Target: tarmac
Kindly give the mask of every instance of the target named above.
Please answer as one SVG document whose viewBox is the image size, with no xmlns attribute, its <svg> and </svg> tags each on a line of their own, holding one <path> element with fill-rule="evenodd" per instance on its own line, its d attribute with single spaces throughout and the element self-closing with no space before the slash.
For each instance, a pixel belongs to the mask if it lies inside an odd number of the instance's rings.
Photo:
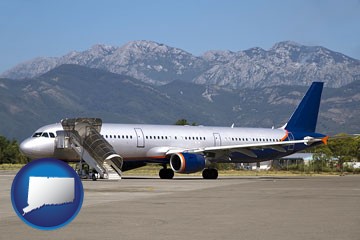
<svg viewBox="0 0 360 240">
<path fill-rule="evenodd" d="M 10 191 L 15 172 L 0 171 L 0 239 L 87 239 L 155 239 L 159 240 L 198 239 L 249 239 L 253 240 L 260 239 L 293 240 L 302 239 L 333 239 L 360 240 L 360 176 L 300 177 L 220 177 L 216 180 L 204 180 L 199 177 L 175 176 L 174 180 L 163 180 L 153 177 L 125 177 L 119 181 L 83 181 L 85 195 L 82 209 L 76 218 L 68 225 L 58 230 L 44 231 L 33 229 L 21 221 L 12 208 L 10 197 Z"/>
</svg>

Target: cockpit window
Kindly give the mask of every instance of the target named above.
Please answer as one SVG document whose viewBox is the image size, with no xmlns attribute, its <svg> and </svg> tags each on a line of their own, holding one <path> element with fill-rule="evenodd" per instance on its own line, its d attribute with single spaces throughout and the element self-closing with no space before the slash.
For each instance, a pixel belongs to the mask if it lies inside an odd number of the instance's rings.
<svg viewBox="0 0 360 240">
<path fill-rule="evenodd" d="M 42 137 L 51 138 L 55 138 L 55 134 L 51 132 L 38 132 L 34 133 L 32 137 Z"/>
<path fill-rule="evenodd" d="M 40 137 L 42 134 L 42 132 L 38 132 L 34 133 L 35 134 L 31 137 Z"/>
<path fill-rule="evenodd" d="M 40 136 L 48 138 L 49 136 L 47 132 L 42 132 L 44 133 Z"/>
</svg>

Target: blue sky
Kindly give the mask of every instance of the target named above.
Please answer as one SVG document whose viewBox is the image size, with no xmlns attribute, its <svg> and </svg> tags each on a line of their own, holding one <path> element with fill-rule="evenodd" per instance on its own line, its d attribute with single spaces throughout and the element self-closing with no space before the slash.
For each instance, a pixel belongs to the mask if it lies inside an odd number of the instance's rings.
<svg viewBox="0 0 360 240">
<path fill-rule="evenodd" d="M 63 0 L 59 1 L 43 0 L 2 0 L 0 4 L 0 73 L 12 67 L 21 62 L 40 56 L 61 56 L 73 50 L 82 51 L 98 43 L 119 46 L 133 40 L 152 40 L 185 50 L 196 55 L 200 55 L 207 50 L 228 50 L 235 51 L 244 50 L 255 46 L 268 49 L 279 41 L 290 40 L 307 45 L 320 45 L 355 58 L 360 59 L 360 0 L 292 0 L 273 0 L 269 1 L 253 0 L 142 0 L 104 0 L 100 1 L 84 0 Z"/>
</svg>

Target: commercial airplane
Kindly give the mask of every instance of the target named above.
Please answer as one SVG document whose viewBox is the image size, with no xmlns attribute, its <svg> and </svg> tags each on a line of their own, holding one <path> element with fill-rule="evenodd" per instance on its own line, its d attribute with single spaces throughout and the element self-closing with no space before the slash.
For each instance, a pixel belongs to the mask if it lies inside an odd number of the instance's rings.
<svg viewBox="0 0 360 240">
<path fill-rule="evenodd" d="M 122 157 L 122 171 L 133 169 L 151 163 L 161 164 L 164 168 L 159 171 L 160 178 L 167 179 L 173 179 L 174 172 L 187 174 L 202 171 L 203 179 L 217 179 L 218 171 L 211 167 L 211 163 L 242 163 L 259 162 L 282 157 L 322 143 L 327 144 L 328 136 L 315 132 L 323 86 L 323 82 L 313 82 L 288 122 L 283 127 L 275 129 L 257 128 L 217 127 L 194 126 L 158 125 L 126 124 L 102 124 L 100 134 L 113 148 L 116 153 Z M 21 151 L 27 156 L 33 159 L 53 157 L 67 161 L 76 161 L 80 160 L 75 151 L 55 151 L 57 132 L 63 130 L 63 124 L 57 123 L 39 128 L 31 137 L 24 140 L 20 146 Z"/>
</svg>

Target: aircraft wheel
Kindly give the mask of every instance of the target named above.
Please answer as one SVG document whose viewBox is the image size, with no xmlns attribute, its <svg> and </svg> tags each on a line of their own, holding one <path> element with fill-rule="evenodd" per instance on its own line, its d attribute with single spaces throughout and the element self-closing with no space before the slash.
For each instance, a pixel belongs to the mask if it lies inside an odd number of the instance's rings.
<svg viewBox="0 0 360 240">
<path fill-rule="evenodd" d="M 172 179 L 174 177 L 174 173 L 172 169 L 171 169 L 164 168 L 160 170 L 159 173 L 159 177 L 162 179 Z"/>
<path fill-rule="evenodd" d="M 217 179 L 218 177 L 218 170 L 216 169 L 211 169 L 211 179 Z"/>
<path fill-rule="evenodd" d="M 218 177 L 218 173 L 217 169 L 204 169 L 202 173 L 203 178 L 206 179 L 217 179 Z"/>
<path fill-rule="evenodd" d="M 97 179 L 95 174 L 91 174 L 93 175 L 91 177 L 93 181 L 96 181 Z"/>
<path fill-rule="evenodd" d="M 209 169 L 204 169 L 202 172 L 203 179 L 209 179 L 210 173 L 209 174 Z"/>
</svg>

